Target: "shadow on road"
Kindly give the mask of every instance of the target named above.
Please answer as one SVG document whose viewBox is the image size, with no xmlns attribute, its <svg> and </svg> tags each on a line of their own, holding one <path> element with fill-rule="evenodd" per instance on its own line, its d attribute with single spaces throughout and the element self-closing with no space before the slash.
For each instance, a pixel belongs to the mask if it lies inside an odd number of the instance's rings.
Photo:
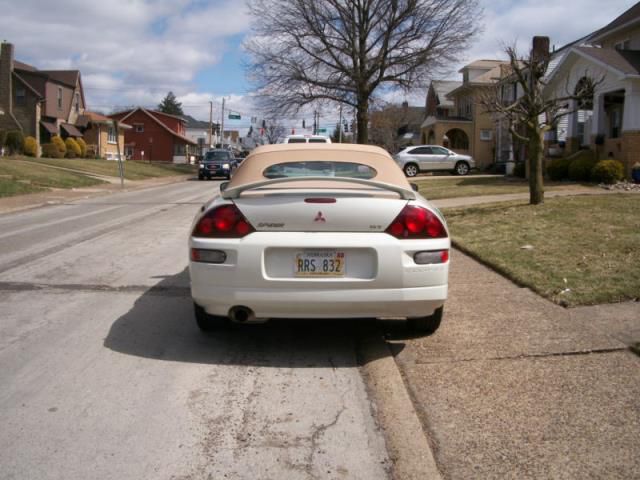
<svg viewBox="0 0 640 480">
<path fill-rule="evenodd" d="M 358 342 L 373 335 L 381 338 L 380 323 L 370 319 L 312 320 L 300 319 L 274 319 L 264 324 L 234 326 L 230 329 L 208 334 L 201 333 L 195 323 L 189 287 L 188 269 L 178 274 L 166 277 L 139 297 L 130 311 L 114 322 L 104 342 L 104 346 L 117 352 L 146 358 L 170 361 L 199 363 L 299 368 L 354 367 L 359 365 L 356 353 Z"/>
</svg>

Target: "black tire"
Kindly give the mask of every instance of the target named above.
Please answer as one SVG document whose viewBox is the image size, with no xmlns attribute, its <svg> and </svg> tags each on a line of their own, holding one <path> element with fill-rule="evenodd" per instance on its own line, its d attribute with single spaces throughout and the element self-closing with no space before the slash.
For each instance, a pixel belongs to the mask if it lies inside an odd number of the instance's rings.
<svg viewBox="0 0 640 480">
<path fill-rule="evenodd" d="M 443 315 L 443 306 L 435 310 L 436 311 L 431 316 L 412 318 L 407 319 L 407 325 L 410 331 L 423 334 L 432 334 L 438 329 L 441 323 Z"/>
<path fill-rule="evenodd" d="M 408 163 L 404 166 L 403 170 L 406 176 L 412 178 L 410 177 L 414 177 L 419 173 L 419 169 L 418 166 L 414 163 Z"/>
<path fill-rule="evenodd" d="M 228 317 L 207 314 L 204 308 L 194 303 L 194 310 L 196 322 L 200 330 L 204 332 L 209 332 L 228 328 L 230 321 Z"/>
<path fill-rule="evenodd" d="M 464 161 L 461 161 L 455 164 L 455 174 L 462 176 L 469 174 L 470 168 L 468 163 Z"/>
<path fill-rule="evenodd" d="M 204 181 L 204 176 L 200 175 L 198 176 L 198 180 L 202 181 L 203 179 Z"/>
</svg>

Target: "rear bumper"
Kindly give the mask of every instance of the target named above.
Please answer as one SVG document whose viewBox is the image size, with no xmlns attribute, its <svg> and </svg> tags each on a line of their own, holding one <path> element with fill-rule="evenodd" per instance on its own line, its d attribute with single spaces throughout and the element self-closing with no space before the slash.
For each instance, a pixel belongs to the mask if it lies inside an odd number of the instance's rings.
<svg viewBox="0 0 640 480">
<path fill-rule="evenodd" d="M 443 304 L 447 296 L 447 285 L 431 287 L 395 289 L 376 289 L 348 290 L 342 289 L 320 290 L 264 290 L 217 287 L 203 287 L 192 283 L 192 295 L 195 302 L 211 314 L 226 316 L 233 306 L 242 306 L 250 308 L 258 318 L 369 318 L 392 317 L 420 317 L 430 315 Z"/>
<path fill-rule="evenodd" d="M 191 289 L 193 300 L 210 314 L 227 315 L 232 307 L 243 306 L 252 309 L 257 318 L 344 318 L 419 317 L 430 315 L 447 299 L 448 264 L 416 265 L 412 257 L 416 251 L 450 249 L 450 239 L 408 240 L 401 241 L 384 233 L 294 232 L 256 232 L 242 239 L 191 239 L 190 247 L 223 250 L 228 255 L 225 264 L 190 262 Z M 347 274 L 342 278 L 295 278 L 290 273 L 295 251 L 309 248 L 347 251 Z"/>
</svg>

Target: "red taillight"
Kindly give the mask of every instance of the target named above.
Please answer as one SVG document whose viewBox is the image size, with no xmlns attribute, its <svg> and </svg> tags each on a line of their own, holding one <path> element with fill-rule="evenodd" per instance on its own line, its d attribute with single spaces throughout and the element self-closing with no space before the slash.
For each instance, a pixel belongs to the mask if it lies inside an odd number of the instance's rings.
<svg viewBox="0 0 640 480">
<path fill-rule="evenodd" d="M 447 238 L 447 233 L 443 223 L 434 213 L 424 208 L 417 206 L 407 205 L 390 225 L 385 232 L 397 238 L 404 239 L 431 238 Z"/>
<path fill-rule="evenodd" d="M 255 230 L 236 206 L 232 204 L 218 207 L 206 213 L 199 221 L 196 225 L 192 233 L 193 237 L 220 238 L 239 238 L 247 235 Z"/>
</svg>

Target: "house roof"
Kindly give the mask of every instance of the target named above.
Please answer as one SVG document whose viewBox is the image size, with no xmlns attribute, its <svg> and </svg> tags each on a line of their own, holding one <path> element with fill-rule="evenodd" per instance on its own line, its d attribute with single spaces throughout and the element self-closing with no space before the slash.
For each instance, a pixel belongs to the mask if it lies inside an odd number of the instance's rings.
<svg viewBox="0 0 640 480">
<path fill-rule="evenodd" d="M 14 77 L 27 88 L 35 95 L 39 98 L 43 98 L 41 93 L 36 90 L 33 86 L 24 79 L 17 73 L 15 72 L 16 71 L 12 72 Z"/>
<path fill-rule="evenodd" d="M 76 126 L 82 127 L 86 127 L 90 123 L 101 125 L 113 125 L 113 119 L 96 112 L 89 111 L 85 111 L 82 115 L 79 115 L 76 121 Z M 134 128 L 126 123 L 119 122 L 119 128 L 129 129 Z"/>
<path fill-rule="evenodd" d="M 484 59 L 482 60 L 478 60 L 466 65 L 459 70 L 459 73 L 462 73 L 466 69 L 472 68 L 481 69 L 485 68 L 487 69 L 491 69 L 504 62 L 500 60 L 488 60 Z"/>
<path fill-rule="evenodd" d="M 15 60 L 14 61 L 14 68 L 15 68 L 28 71 L 36 71 L 38 70 L 34 67 L 25 63 Z"/>
<path fill-rule="evenodd" d="M 594 60 L 606 67 L 609 67 L 624 75 L 636 75 L 640 74 L 640 51 L 624 51 L 606 48 L 580 47 L 574 47 L 575 51 Z"/>
<path fill-rule="evenodd" d="M 624 12 L 610 23 L 595 32 L 590 36 L 589 41 L 595 42 L 616 31 L 621 30 L 631 25 L 640 21 L 640 1 Z"/>
<path fill-rule="evenodd" d="M 452 101 L 446 97 L 449 93 L 462 85 L 462 82 L 458 81 L 449 81 L 435 80 L 431 82 L 439 102 L 438 106 L 443 107 L 453 107 L 454 105 L 453 101 Z"/>
<path fill-rule="evenodd" d="M 120 119 L 123 121 L 130 117 L 134 113 L 138 111 L 142 112 L 154 121 L 164 129 L 164 130 L 188 144 L 197 145 L 197 143 L 186 137 L 178 133 L 169 127 L 160 120 L 156 115 L 157 114 L 165 115 L 171 117 L 184 121 L 182 118 L 175 116 L 159 112 L 153 111 L 148 110 L 142 107 L 138 107 L 129 111 L 118 112 L 114 114 L 113 113 L 111 117 L 118 115 L 125 115 Z"/>
<path fill-rule="evenodd" d="M 34 67 L 18 61 L 14 61 L 14 71 L 21 71 L 36 75 L 72 88 L 75 88 L 78 82 L 80 75 L 80 70 L 39 70 Z"/>
<path fill-rule="evenodd" d="M 180 117 L 186 122 L 186 128 L 191 129 L 199 129 L 204 128 L 208 129 L 210 125 L 209 122 L 198 120 L 193 117 L 189 115 L 184 115 Z M 214 121 L 213 125 L 215 126 L 217 125 Z"/>
</svg>

